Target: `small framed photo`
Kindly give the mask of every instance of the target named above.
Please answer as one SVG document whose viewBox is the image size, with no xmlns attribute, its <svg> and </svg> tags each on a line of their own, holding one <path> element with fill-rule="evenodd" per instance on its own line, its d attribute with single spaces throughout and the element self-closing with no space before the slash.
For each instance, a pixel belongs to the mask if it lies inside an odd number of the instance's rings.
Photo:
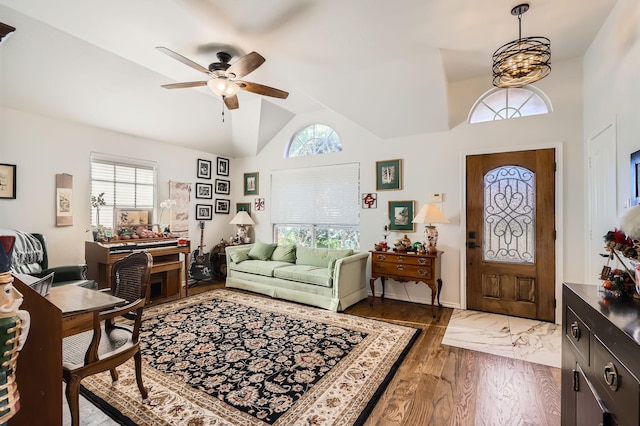
<svg viewBox="0 0 640 426">
<path fill-rule="evenodd" d="M 389 208 L 388 213 L 390 221 L 390 231 L 402 231 L 415 232 L 415 224 L 413 223 L 414 213 L 415 201 L 411 200 L 412 201 L 389 201 L 388 204 Z"/>
<path fill-rule="evenodd" d="M 229 214 L 230 212 L 230 200 L 226 199 L 216 199 L 215 202 L 215 213 L 218 214 Z"/>
<path fill-rule="evenodd" d="M 230 181 L 228 180 L 219 179 L 215 179 L 215 192 L 216 194 L 220 194 L 229 195 L 230 193 Z"/>
<path fill-rule="evenodd" d="M 204 183 L 196 183 L 196 198 L 201 199 L 212 199 L 212 184 Z"/>
<path fill-rule="evenodd" d="M 198 159 L 197 162 L 197 178 L 206 179 L 211 179 L 211 161 L 202 159 Z"/>
<path fill-rule="evenodd" d="M 212 205 L 202 204 L 196 204 L 196 220 L 212 220 Z"/>
<path fill-rule="evenodd" d="M 264 211 L 265 209 L 265 199 L 263 198 L 255 198 L 254 201 L 254 209 L 257 211 Z"/>
<path fill-rule="evenodd" d="M 251 203 L 236 203 L 236 212 L 245 211 L 250 214 L 251 212 Z"/>
<path fill-rule="evenodd" d="M 395 160 L 377 161 L 376 164 L 376 177 L 377 179 L 376 190 L 398 190 L 402 189 L 402 159 L 393 159 Z"/>
<path fill-rule="evenodd" d="M 229 159 L 220 157 L 217 157 L 217 175 L 222 176 L 229 176 L 230 171 L 229 168 Z"/>
<path fill-rule="evenodd" d="M 244 195 L 259 195 L 259 175 L 258 171 L 253 173 L 244 173 Z"/>
<path fill-rule="evenodd" d="M 17 166 L 12 164 L 0 164 L 0 199 L 16 199 L 16 170 Z"/>
</svg>

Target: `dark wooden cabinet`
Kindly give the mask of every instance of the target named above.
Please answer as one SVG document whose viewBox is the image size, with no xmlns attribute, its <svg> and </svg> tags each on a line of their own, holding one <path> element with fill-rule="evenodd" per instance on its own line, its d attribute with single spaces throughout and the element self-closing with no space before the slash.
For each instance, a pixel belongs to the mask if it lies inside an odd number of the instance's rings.
<svg viewBox="0 0 640 426">
<path fill-rule="evenodd" d="M 439 298 L 439 293 L 442 286 L 440 260 L 443 252 L 440 251 L 435 254 L 423 254 L 400 252 L 371 251 L 371 273 L 370 286 L 373 297 L 375 300 L 374 283 L 377 278 L 381 278 L 382 288 L 382 297 L 384 297 L 384 287 L 386 278 L 401 282 L 412 281 L 424 283 L 432 289 L 431 305 L 434 306 L 434 301 L 437 296 L 439 306 L 441 306 Z"/>
<path fill-rule="evenodd" d="M 640 301 L 629 299 L 617 299 L 600 291 L 598 286 L 565 283 L 563 287 L 563 324 L 564 330 L 562 344 L 562 426 L 601 425 L 640 425 Z"/>
</svg>

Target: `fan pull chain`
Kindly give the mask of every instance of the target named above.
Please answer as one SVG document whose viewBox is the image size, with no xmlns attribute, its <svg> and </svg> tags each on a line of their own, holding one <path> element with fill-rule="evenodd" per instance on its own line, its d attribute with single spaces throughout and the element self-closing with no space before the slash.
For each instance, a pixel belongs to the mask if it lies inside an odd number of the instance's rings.
<svg viewBox="0 0 640 426">
<path fill-rule="evenodd" d="M 224 121 L 224 102 L 222 105 L 222 121 L 224 124 L 225 119 Z"/>
</svg>

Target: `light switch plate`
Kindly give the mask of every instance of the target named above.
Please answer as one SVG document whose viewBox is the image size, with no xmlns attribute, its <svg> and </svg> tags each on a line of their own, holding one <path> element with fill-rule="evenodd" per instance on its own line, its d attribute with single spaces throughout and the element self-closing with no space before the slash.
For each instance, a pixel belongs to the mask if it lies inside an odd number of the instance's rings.
<svg viewBox="0 0 640 426">
<path fill-rule="evenodd" d="M 441 193 L 432 193 L 430 196 L 430 202 L 433 203 L 439 203 L 443 202 L 443 194 Z"/>
</svg>

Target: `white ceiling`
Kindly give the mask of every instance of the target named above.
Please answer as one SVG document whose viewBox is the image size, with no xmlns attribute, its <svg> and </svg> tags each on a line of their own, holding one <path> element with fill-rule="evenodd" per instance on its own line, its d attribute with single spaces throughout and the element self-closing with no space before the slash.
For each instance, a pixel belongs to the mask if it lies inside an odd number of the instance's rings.
<svg viewBox="0 0 640 426">
<path fill-rule="evenodd" d="M 0 21 L 18 28 L 0 47 L 0 102 L 5 106 L 30 111 L 217 154 L 236 156 L 254 155 L 295 115 L 327 107 L 384 139 L 406 135 L 442 131 L 448 129 L 447 83 L 486 75 L 487 89 L 491 87 L 491 55 L 495 49 L 517 37 L 518 20 L 509 13 L 517 1 L 427 0 L 236 0 L 232 1 L 214 0 L 0 0 Z M 546 36 L 552 41 L 552 62 L 583 56 L 616 0 L 534 0 L 522 20 L 522 36 Z M 157 51 L 155 46 L 165 46 L 202 65 L 217 61 L 215 54 L 222 44 L 232 46 L 240 55 L 255 50 L 266 58 L 264 65 L 243 79 L 289 91 L 289 99 L 281 100 L 244 92 L 239 93 L 240 109 L 226 112 L 222 123 L 223 102 L 206 88 L 164 90 L 160 84 L 207 79 L 204 75 Z"/>
</svg>

